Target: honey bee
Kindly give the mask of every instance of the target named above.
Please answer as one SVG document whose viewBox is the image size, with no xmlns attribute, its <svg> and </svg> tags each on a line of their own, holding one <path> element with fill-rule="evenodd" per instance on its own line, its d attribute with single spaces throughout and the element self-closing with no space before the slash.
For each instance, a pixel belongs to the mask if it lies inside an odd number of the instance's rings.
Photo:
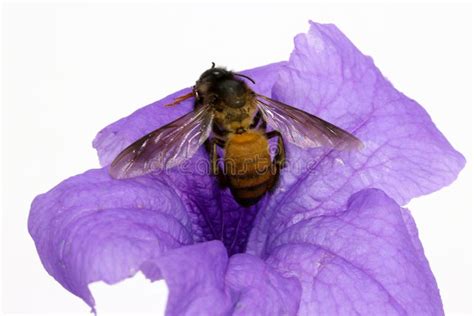
<svg viewBox="0 0 474 316">
<path fill-rule="evenodd" d="M 250 89 L 245 80 L 255 83 L 251 77 L 218 67 L 213 63 L 211 68 L 202 73 L 191 92 L 175 99 L 169 106 L 175 105 L 187 99 L 194 98 L 194 110 L 170 123 L 140 138 L 121 152 L 112 163 L 109 170 L 112 177 L 120 179 L 138 176 L 160 169 L 167 169 L 177 166 L 193 156 L 202 144 L 209 153 L 211 173 L 218 178 L 221 184 L 229 187 L 234 199 L 241 205 L 247 207 L 257 203 L 265 194 L 273 189 L 277 183 L 281 169 L 285 167 L 285 145 L 284 140 L 303 148 L 326 146 L 343 150 L 363 147 L 359 139 L 342 129 L 315 116 L 291 106 L 257 93 Z M 269 140 L 277 137 L 277 149 L 272 158 L 269 146 Z M 218 147 L 222 148 L 223 164 L 218 151 Z M 267 131 L 268 125 L 272 130 Z"/>
</svg>

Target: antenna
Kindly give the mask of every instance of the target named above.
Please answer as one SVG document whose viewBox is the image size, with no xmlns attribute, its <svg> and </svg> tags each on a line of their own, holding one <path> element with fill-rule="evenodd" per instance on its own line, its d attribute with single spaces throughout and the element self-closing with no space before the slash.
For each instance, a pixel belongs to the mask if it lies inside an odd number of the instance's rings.
<svg viewBox="0 0 474 316">
<path fill-rule="evenodd" d="M 253 83 L 254 84 L 256 84 L 256 82 L 251 78 L 245 75 L 237 73 L 234 73 L 234 75 L 246 78 L 247 79 Z"/>
</svg>

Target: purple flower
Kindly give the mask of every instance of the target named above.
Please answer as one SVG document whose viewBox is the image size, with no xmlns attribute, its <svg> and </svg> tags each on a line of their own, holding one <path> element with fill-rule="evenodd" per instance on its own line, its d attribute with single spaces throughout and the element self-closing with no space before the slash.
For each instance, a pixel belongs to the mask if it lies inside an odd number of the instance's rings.
<svg viewBox="0 0 474 316">
<path fill-rule="evenodd" d="M 294 50 L 289 61 L 269 65 L 243 72 L 257 81 L 254 90 L 319 116 L 353 133 L 364 142 L 365 148 L 358 152 L 343 152 L 322 148 L 307 150 L 287 144 L 289 167 L 283 169 L 277 190 L 247 210 L 236 203 L 228 190 L 221 189 L 202 163 L 208 159 L 203 149 L 183 165 L 167 171 L 125 180 L 115 180 L 110 177 L 106 167 L 122 149 L 141 136 L 191 110 L 192 100 L 171 108 L 162 106 L 190 89 L 185 89 L 143 108 L 103 129 L 94 141 L 103 168 L 89 171 L 64 181 L 50 191 L 37 197 L 33 202 L 29 219 L 29 229 L 46 270 L 67 289 L 94 307 L 88 284 L 100 280 L 113 284 L 142 270 L 152 280 L 164 278 L 169 288 L 167 313 L 171 315 L 194 314 L 314 315 L 347 314 L 381 315 L 390 314 L 444 314 L 436 283 L 423 252 L 413 220 L 408 210 L 400 207 L 414 197 L 432 192 L 452 182 L 466 162 L 436 128 L 422 107 L 396 90 L 382 75 L 369 57 L 363 55 L 335 26 L 312 23 L 309 33 L 296 36 Z"/>
</svg>

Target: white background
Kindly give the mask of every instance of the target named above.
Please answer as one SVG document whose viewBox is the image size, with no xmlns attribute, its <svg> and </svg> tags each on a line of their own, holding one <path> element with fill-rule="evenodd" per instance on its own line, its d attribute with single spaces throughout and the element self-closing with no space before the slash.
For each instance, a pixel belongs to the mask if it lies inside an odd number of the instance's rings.
<svg viewBox="0 0 474 316">
<path fill-rule="evenodd" d="M 276 4 L 146 4 L 30 4 L 11 2 L 3 6 L 2 76 L 3 190 L 2 223 L 2 296 L 4 313 L 51 313 L 89 315 L 89 308 L 50 277 L 43 268 L 27 230 L 27 218 L 31 201 L 38 194 L 48 190 L 65 178 L 98 166 L 98 160 L 90 142 L 101 128 L 141 107 L 183 87 L 192 85 L 198 75 L 213 62 L 239 70 L 287 59 L 293 47 L 293 36 L 308 29 L 307 20 L 336 24 L 362 52 L 373 57 L 376 64 L 398 89 L 424 106 L 438 127 L 453 145 L 465 155 L 468 163 L 454 184 L 433 194 L 413 200 L 408 206 L 413 212 L 426 253 L 439 286 L 447 315 L 472 313 L 472 234 L 472 9 L 471 5 L 433 4 L 360 4 L 348 5 L 320 4 L 316 5 Z M 99 313 L 162 314 L 166 301 L 166 288 L 163 282 L 152 284 L 141 275 L 114 286 L 96 284 L 92 286 Z"/>
</svg>

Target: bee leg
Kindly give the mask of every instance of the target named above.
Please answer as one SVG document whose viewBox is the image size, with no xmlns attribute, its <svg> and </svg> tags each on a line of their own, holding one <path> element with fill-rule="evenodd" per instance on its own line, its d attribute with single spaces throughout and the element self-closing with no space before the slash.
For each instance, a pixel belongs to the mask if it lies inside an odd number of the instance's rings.
<svg viewBox="0 0 474 316">
<path fill-rule="evenodd" d="M 286 157 L 285 149 L 282 136 L 280 132 L 276 131 L 271 131 L 266 134 L 268 140 L 274 137 L 278 137 L 278 143 L 277 152 L 273 160 L 271 170 L 273 176 L 272 180 L 269 184 L 268 189 L 272 193 L 276 187 L 279 180 L 280 170 L 285 167 Z"/>
<path fill-rule="evenodd" d="M 226 180 L 224 172 L 223 172 L 221 167 L 219 166 L 219 162 L 220 158 L 217 152 L 217 146 L 221 147 L 222 148 L 224 147 L 224 143 L 221 139 L 215 138 L 210 138 L 208 144 L 209 152 L 211 163 L 211 171 L 213 175 L 217 177 L 219 184 L 219 186 L 224 187 L 226 187 Z"/>
<path fill-rule="evenodd" d="M 267 133 L 266 134 L 267 138 L 270 139 L 274 137 L 278 137 L 277 150 L 277 152 L 273 160 L 273 164 L 279 169 L 281 169 L 285 167 L 286 158 L 286 154 L 282 136 L 280 132 L 275 130 Z"/>
<path fill-rule="evenodd" d="M 254 117 L 250 126 L 250 129 L 253 129 L 257 127 L 261 120 L 262 116 L 261 112 L 259 110 Z"/>
<path fill-rule="evenodd" d="M 249 129 L 257 129 L 263 132 L 265 132 L 267 127 L 267 123 L 262 117 L 262 115 L 260 111 L 258 111 L 254 117 Z"/>
</svg>

